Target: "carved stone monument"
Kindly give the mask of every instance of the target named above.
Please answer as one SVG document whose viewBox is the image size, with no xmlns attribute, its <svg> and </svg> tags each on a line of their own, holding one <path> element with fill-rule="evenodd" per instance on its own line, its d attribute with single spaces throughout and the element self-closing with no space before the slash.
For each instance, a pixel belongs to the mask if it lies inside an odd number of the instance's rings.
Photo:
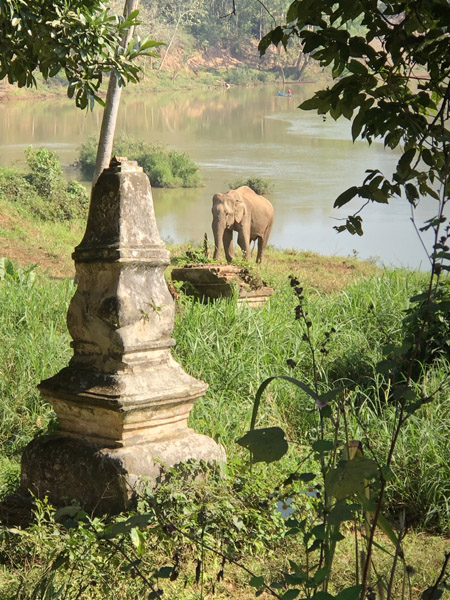
<svg viewBox="0 0 450 600">
<path fill-rule="evenodd" d="M 39 385 L 40 392 L 54 406 L 60 428 L 56 434 L 35 439 L 26 447 L 22 461 L 21 489 L 42 496 L 46 493 L 52 502 L 59 504 L 77 499 L 85 509 L 100 512 L 116 512 L 129 507 L 140 484 L 147 479 L 153 485 L 164 465 L 171 466 L 191 458 L 212 461 L 225 461 L 224 449 L 210 438 L 196 433 L 186 425 L 194 401 L 205 393 L 208 385 L 187 375 L 171 355 L 174 305 L 164 278 L 164 271 L 169 262 L 169 255 L 157 231 L 149 180 L 137 163 L 114 157 L 109 168 L 103 172 L 93 189 L 85 236 L 73 254 L 76 267 L 78 288 L 68 308 L 67 323 L 72 338 L 73 356 L 68 366 Z"/>
</svg>

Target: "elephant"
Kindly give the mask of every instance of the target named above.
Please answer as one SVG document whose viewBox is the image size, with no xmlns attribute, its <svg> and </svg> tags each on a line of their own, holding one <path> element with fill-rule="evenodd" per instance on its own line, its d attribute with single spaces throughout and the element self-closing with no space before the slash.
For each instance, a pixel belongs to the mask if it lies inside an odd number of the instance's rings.
<svg viewBox="0 0 450 600">
<path fill-rule="evenodd" d="M 234 257 L 233 240 L 233 232 L 238 231 L 237 242 L 243 252 L 243 257 L 246 261 L 250 256 L 250 243 L 256 240 L 258 241 L 258 249 L 256 262 L 260 264 L 272 228 L 274 211 L 271 203 L 264 197 L 255 193 L 249 186 L 242 186 L 223 194 L 219 192 L 213 196 L 212 212 L 213 216 L 212 226 L 215 243 L 214 259 L 217 260 L 223 244 L 227 262 L 231 262 Z"/>
</svg>

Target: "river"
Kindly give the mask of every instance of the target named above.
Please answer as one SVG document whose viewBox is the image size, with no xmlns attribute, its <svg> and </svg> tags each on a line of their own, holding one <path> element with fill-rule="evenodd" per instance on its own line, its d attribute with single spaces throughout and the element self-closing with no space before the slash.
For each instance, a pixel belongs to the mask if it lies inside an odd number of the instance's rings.
<svg viewBox="0 0 450 600">
<path fill-rule="evenodd" d="M 227 190 L 229 183 L 237 178 L 258 176 L 268 180 L 273 187 L 269 197 L 274 206 L 275 219 L 269 243 L 276 247 L 315 251 L 326 255 L 357 256 L 383 264 L 425 269 L 428 265 L 427 256 L 411 222 L 410 209 L 406 201 L 396 200 L 387 205 L 375 205 L 364 208 L 364 235 L 360 237 L 337 232 L 332 228 L 350 211 L 333 209 L 333 201 L 344 189 L 361 183 L 366 168 L 377 168 L 390 175 L 398 156 L 379 143 L 351 142 L 349 121 L 336 121 L 297 109 L 299 103 L 312 94 L 311 84 L 294 86 L 294 98 L 278 97 L 276 85 L 253 88 L 218 89 L 139 95 L 124 91 L 119 115 L 117 132 L 126 132 L 151 143 L 158 142 L 188 153 L 199 165 L 205 184 L 202 189 L 154 190 L 155 211 L 161 236 L 168 242 L 201 241 L 206 232 L 211 242 L 211 201 L 213 193 Z M 102 110 L 97 106 L 92 113 L 80 112 L 69 99 L 47 100 L 0 103 L 0 166 L 24 165 L 24 148 L 44 146 L 56 150 L 70 178 L 81 176 L 68 166 L 76 160 L 79 146 L 92 133 L 99 131 Z M 415 212 L 418 226 L 435 214 L 436 202 L 426 199 Z M 353 201 L 349 208 L 358 208 Z M 430 235 L 424 241 L 430 243 Z"/>
</svg>

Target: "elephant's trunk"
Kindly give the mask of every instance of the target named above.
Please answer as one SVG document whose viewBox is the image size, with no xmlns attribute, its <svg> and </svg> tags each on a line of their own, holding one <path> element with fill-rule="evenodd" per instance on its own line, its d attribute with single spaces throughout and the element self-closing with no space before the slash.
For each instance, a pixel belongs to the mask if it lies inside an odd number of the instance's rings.
<svg viewBox="0 0 450 600">
<path fill-rule="evenodd" d="M 212 229 L 214 236 L 214 260 L 219 260 L 219 255 L 223 245 L 223 235 L 227 226 L 227 220 L 224 208 L 220 201 L 220 194 L 216 194 L 214 197 L 214 203 L 212 211 L 213 215 Z"/>
<path fill-rule="evenodd" d="M 215 214 L 213 220 L 212 226 L 215 244 L 215 248 L 213 256 L 214 260 L 218 260 L 220 252 L 223 246 L 223 237 L 226 227 L 226 219 L 224 214 Z"/>
</svg>

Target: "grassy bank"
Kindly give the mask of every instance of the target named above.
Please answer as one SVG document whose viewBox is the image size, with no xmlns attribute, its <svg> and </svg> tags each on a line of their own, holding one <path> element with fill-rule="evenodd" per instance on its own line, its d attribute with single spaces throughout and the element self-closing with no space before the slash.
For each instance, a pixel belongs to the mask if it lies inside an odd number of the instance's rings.
<svg viewBox="0 0 450 600">
<path fill-rule="evenodd" d="M 259 273 L 276 289 L 269 303 L 258 311 L 227 300 L 205 305 L 183 296 L 179 301 L 174 334 L 177 344 L 174 354 L 186 371 L 210 384 L 206 397 L 196 402 L 189 423 L 196 430 L 211 436 L 225 445 L 229 461 L 228 480 L 210 473 L 199 487 L 175 476 L 151 501 L 143 498 L 141 508 L 149 522 L 133 536 L 118 534 L 120 551 L 102 538 L 106 523 L 98 519 L 68 530 L 55 523 L 53 509 L 39 505 L 35 524 L 26 532 L 3 530 L 1 541 L 0 590 L 2 598 L 57 598 L 41 595 L 32 596 L 32 590 L 70 582 L 66 598 L 74 598 L 83 589 L 83 598 L 137 598 L 146 586 L 129 565 L 132 557 L 141 561 L 141 569 L 152 574 L 179 561 L 179 577 L 172 579 L 163 570 L 159 584 L 171 598 L 198 598 L 207 592 L 215 598 L 253 598 L 247 572 L 227 563 L 225 580 L 217 581 L 222 559 L 213 552 L 201 552 L 188 533 L 204 530 L 204 542 L 216 548 L 231 544 L 234 555 L 254 573 L 275 576 L 289 558 L 294 561 L 303 551 L 296 538 L 286 537 L 286 526 L 275 510 L 282 481 L 306 461 L 314 469 L 306 447 L 318 428 L 317 414 L 308 395 L 284 382 L 273 383 L 264 396 L 258 425 L 283 427 L 294 444 L 281 463 L 255 466 L 249 477 L 246 451 L 235 442 L 248 429 L 255 392 L 262 380 L 276 374 L 296 377 L 313 386 L 313 366 L 302 323 L 295 319 L 296 299 L 287 276 L 294 275 L 302 280 L 314 346 L 321 348 L 326 332 L 334 331 L 318 361 L 320 386 L 325 388 L 344 381 L 348 390 L 350 437 L 370 442 L 372 448 L 381 455 L 389 439 L 389 426 L 396 408 L 386 404 L 376 367 L 387 339 L 393 342 L 401 337 L 402 320 L 410 298 L 423 286 L 423 275 L 400 270 L 384 271 L 353 261 L 271 250 Z M 3 342 L 0 348 L 0 495 L 12 492 L 18 483 L 20 452 L 33 437 L 57 426 L 52 408 L 38 396 L 35 385 L 67 364 L 71 354 L 64 316 L 75 287 L 71 279 L 54 280 L 28 269 L 15 268 L 0 281 L 0 334 Z M 394 521 L 402 508 L 410 525 L 446 534 L 450 531 L 450 515 L 447 504 L 450 476 L 446 419 L 450 406 L 448 395 L 442 391 L 433 403 L 420 410 L 403 430 L 384 509 Z M 415 570 L 411 577 L 411 587 L 421 589 L 438 574 L 446 539 L 423 534 L 407 542 L 408 560 Z M 347 539 L 339 545 L 340 576 L 333 581 L 336 589 L 352 583 L 352 570 L 347 565 L 351 542 Z M 446 374 L 448 365 L 441 361 L 430 372 L 427 385 L 432 388 Z M 298 496 L 297 509 L 309 516 L 315 500 Z M 156 515 L 163 515 L 181 530 L 168 536 Z M 52 569 L 58 556 L 65 557 L 59 569 Z M 195 574 L 200 560 L 202 567 L 202 583 Z M 384 553 L 377 557 L 383 571 Z M 401 581 L 395 581 L 400 598 Z M 186 248 L 172 248 L 174 255 Z"/>
<path fill-rule="evenodd" d="M 307 390 L 316 386 L 320 393 L 338 388 L 341 416 L 348 439 L 361 440 L 366 453 L 382 464 L 399 409 L 390 393 L 390 374 L 380 368 L 388 348 L 400 347 L 407 338 L 405 316 L 411 298 L 425 286 L 425 274 L 401 270 L 384 270 L 351 258 L 325 257 L 310 253 L 268 248 L 263 265 L 250 264 L 251 269 L 275 289 L 272 297 L 262 309 L 250 309 L 229 299 L 205 305 L 183 296 L 178 299 L 174 334 L 177 344 L 173 353 L 186 371 L 210 384 L 206 396 L 195 403 L 189 425 L 223 443 L 228 455 L 227 478 L 207 469 L 202 480 L 189 482 L 173 471 L 158 492 L 141 498 L 137 516 L 124 515 L 112 520 L 92 518 L 71 508 L 72 521 L 64 527 L 46 501 L 37 503 L 33 525 L 26 529 L 0 527 L 0 599 L 113 598 L 158 598 L 159 588 L 172 598 L 252 598 L 264 575 L 285 600 L 296 597 L 278 577 L 294 564 L 304 564 L 306 553 L 301 537 L 275 509 L 289 495 L 294 498 L 295 514 L 313 524 L 322 492 L 318 479 L 298 478 L 301 472 L 316 474 L 320 467 L 320 454 L 311 452 L 311 443 L 319 437 L 332 440 L 336 423 L 332 418 L 323 423 Z M 1 254 L 11 260 L 0 260 L 0 500 L 15 491 L 19 482 L 21 452 L 32 438 L 58 427 L 53 409 L 37 394 L 37 384 L 66 366 L 71 356 L 70 339 L 65 322 L 68 304 L 75 291 L 71 253 L 82 237 L 84 221 L 47 222 L 17 202 L 0 197 Z M 450 530 L 448 430 L 449 395 L 445 383 L 450 368 L 444 356 L 428 365 L 425 377 L 419 375 L 415 384 L 422 397 L 431 394 L 434 400 L 413 413 L 401 429 L 389 476 L 383 512 L 396 531 L 400 518 L 414 533 L 404 540 L 405 561 L 403 571 L 392 579 L 394 598 L 403 598 L 402 589 L 416 597 L 439 576 Z M 280 462 L 255 464 L 249 471 L 248 451 L 235 442 L 248 431 L 256 391 L 262 381 L 275 375 L 299 379 L 304 388 L 295 387 L 280 379 L 273 381 L 262 396 L 257 427 L 282 427 L 289 442 L 289 450 Z M 354 546 L 359 520 L 339 523 L 344 538 L 337 547 L 331 592 L 355 584 Z M 392 548 L 384 532 L 377 536 L 377 578 L 389 582 Z M 170 247 L 173 265 L 187 260 L 201 249 L 188 244 Z M 312 496 L 304 490 L 307 481 L 313 481 Z M 293 287 L 291 275 L 299 281 Z"/>
</svg>

